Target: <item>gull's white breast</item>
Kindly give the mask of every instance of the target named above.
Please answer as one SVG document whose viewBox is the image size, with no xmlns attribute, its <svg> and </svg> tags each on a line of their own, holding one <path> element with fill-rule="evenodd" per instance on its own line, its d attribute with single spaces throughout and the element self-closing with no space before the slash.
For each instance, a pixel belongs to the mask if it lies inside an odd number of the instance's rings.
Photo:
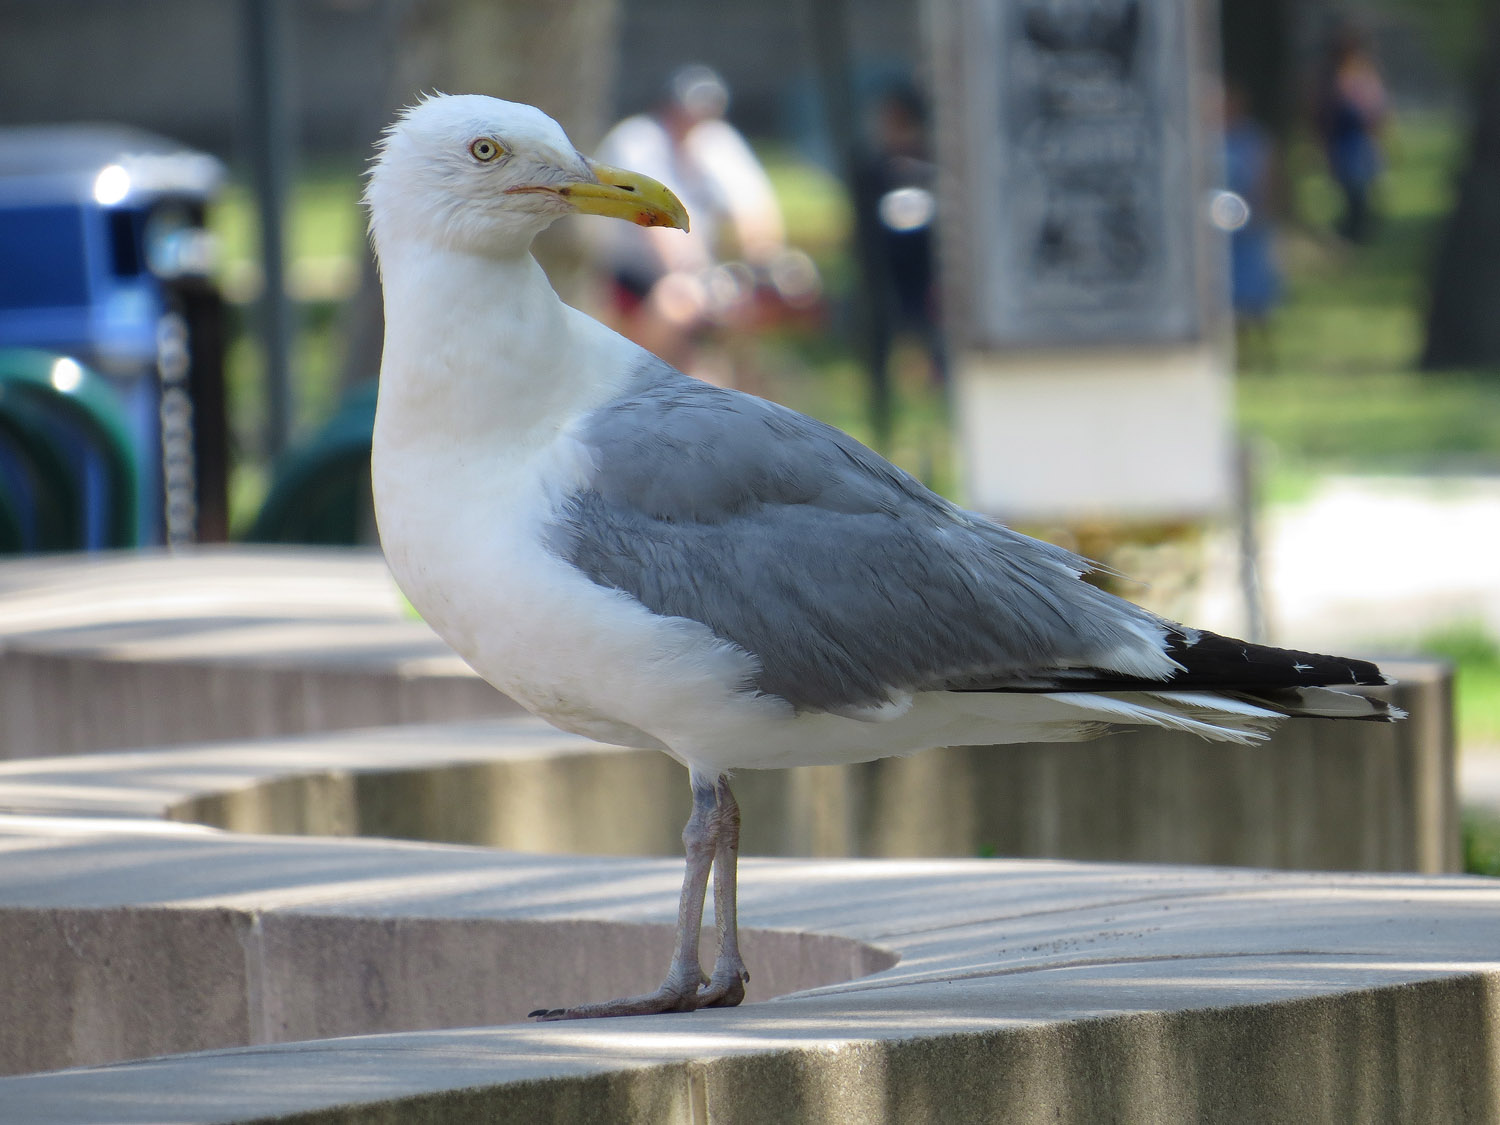
<svg viewBox="0 0 1500 1125">
<path fill-rule="evenodd" d="M 387 561 L 400 587 L 426 621 L 487 681 L 554 724 L 603 741 L 665 748 L 686 760 L 695 760 L 691 747 L 721 741 L 748 718 L 786 715 L 786 704 L 746 691 L 756 669 L 750 656 L 697 622 L 655 615 L 628 595 L 599 586 L 547 547 L 549 529 L 567 498 L 584 485 L 593 469 L 586 449 L 573 435 L 580 420 L 619 394 L 644 354 L 634 345 L 560 301 L 531 257 L 506 263 L 414 244 L 382 248 L 387 330 L 371 463 L 376 513 Z"/>
</svg>

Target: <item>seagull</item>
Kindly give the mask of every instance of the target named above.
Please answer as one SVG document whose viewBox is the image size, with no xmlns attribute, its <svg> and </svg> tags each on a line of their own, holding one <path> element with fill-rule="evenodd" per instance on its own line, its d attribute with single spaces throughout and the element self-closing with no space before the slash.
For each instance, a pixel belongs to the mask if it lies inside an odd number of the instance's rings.
<svg viewBox="0 0 1500 1125">
<path fill-rule="evenodd" d="M 488 682 L 555 726 L 604 743 L 661 749 L 687 768 L 693 799 L 674 951 L 664 983 L 652 994 L 531 1013 L 542 1020 L 687 1011 L 739 1004 L 749 978 L 737 941 L 736 876 L 740 815 L 728 781 L 735 770 L 862 762 L 942 746 L 1081 740 L 1124 727 L 1158 727 L 1234 743 L 1257 742 L 1288 715 L 1394 720 L 1399 710 L 1343 688 L 1387 683 L 1373 663 L 1261 646 L 1170 622 L 1084 580 L 1096 564 L 955 506 L 844 433 L 771 402 L 692 379 L 559 299 L 531 253 L 533 239 L 556 219 L 577 212 L 687 230 L 684 206 L 658 181 L 590 161 L 540 109 L 477 95 L 430 95 L 402 112 L 380 140 L 364 194 L 383 288 L 386 329 L 372 452 L 372 476 L 379 533 L 392 575 L 421 616 Z M 711 872 L 718 947 L 711 972 L 703 973 L 698 944 Z"/>
</svg>

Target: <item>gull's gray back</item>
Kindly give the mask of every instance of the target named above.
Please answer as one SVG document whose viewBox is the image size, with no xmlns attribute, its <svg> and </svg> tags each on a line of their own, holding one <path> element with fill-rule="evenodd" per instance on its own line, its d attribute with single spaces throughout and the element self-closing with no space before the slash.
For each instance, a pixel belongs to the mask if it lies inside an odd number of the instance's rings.
<svg viewBox="0 0 1500 1125">
<path fill-rule="evenodd" d="M 655 360 L 641 369 L 630 393 L 590 415 L 578 433 L 594 459 L 592 480 L 565 503 L 552 533 L 552 548 L 598 583 L 630 594 L 655 613 L 694 619 L 753 654 L 762 668 L 756 687 L 805 710 L 844 710 L 882 704 L 894 690 L 1046 686 L 1045 670 L 1102 666 L 1150 646 L 1159 654 L 1161 629 L 1153 616 L 1078 579 L 1089 564 L 1064 550 L 1024 537 L 947 502 L 843 433 L 765 400 L 708 386 Z"/>
</svg>

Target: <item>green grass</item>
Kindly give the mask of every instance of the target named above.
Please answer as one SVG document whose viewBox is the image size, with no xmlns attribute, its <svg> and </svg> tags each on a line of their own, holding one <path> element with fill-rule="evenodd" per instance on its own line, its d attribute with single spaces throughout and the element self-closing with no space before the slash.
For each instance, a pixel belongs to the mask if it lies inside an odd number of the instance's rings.
<svg viewBox="0 0 1500 1125">
<path fill-rule="evenodd" d="M 1350 472 L 1371 474 L 1500 471 L 1500 378 L 1475 375 L 1426 375 L 1408 370 L 1332 371 L 1248 375 L 1239 381 L 1238 404 L 1241 427 L 1273 445 L 1282 469 L 1306 473 Z"/>
<path fill-rule="evenodd" d="M 1471 813 L 1464 816 L 1462 827 L 1463 870 L 1469 874 L 1493 876 L 1500 876 L 1500 818 Z"/>
<path fill-rule="evenodd" d="M 1380 193 L 1382 221 L 1374 242 L 1353 248 L 1328 235 L 1339 205 L 1318 156 L 1307 142 L 1294 146 L 1289 161 L 1299 224 L 1290 226 L 1283 240 L 1286 300 L 1273 316 L 1268 347 L 1247 349 L 1238 392 L 1241 425 L 1275 450 L 1277 473 L 1295 479 L 1335 472 L 1500 472 L 1500 373 L 1424 375 L 1414 368 L 1421 347 L 1426 283 L 1432 250 L 1451 201 L 1452 175 L 1462 138 L 1456 124 L 1441 117 L 1413 116 L 1398 120 L 1388 139 L 1389 166 Z"/>
<path fill-rule="evenodd" d="M 1415 646 L 1421 653 L 1450 660 L 1456 668 L 1455 703 L 1461 744 L 1500 746 L 1500 644 L 1477 623 L 1465 623 L 1448 627 L 1421 637 Z"/>
<path fill-rule="evenodd" d="M 1240 426 L 1269 452 L 1264 494 L 1271 501 L 1296 500 L 1327 473 L 1500 473 L 1500 372 L 1429 374 L 1415 370 L 1422 339 L 1426 284 L 1433 250 L 1450 203 L 1462 138 L 1458 124 L 1442 116 L 1410 115 L 1396 121 L 1387 138 L 1388 169 L 1381 186 L 1379 235 L 1367 246 L 1349 247 L 1330 233 L 1340 206 L 1315 147 L 1303 140 L 1287 156 L 1296 221 L 1287 225 L 1281 245 L 1286 299 L 1273 316 L 1267 339 L 1252 337 L 1244 348 L 1237 391 Z"/>
<path fill-rule="evenodd" d="M 293 184 L 287 219 L 287 251 L 289 261 L 350 257 L 358 252 L 364 235 L 364 220 L 358 200 L 362 187 L 354 165 L 322 164 L 304 170 Z M 232 180 L 214 205 L 209 221 L 219 242 L 221 270 L 228 272 L 258 260 L 258 228 L 251 191 L 243 180 Z"/>
</svg>

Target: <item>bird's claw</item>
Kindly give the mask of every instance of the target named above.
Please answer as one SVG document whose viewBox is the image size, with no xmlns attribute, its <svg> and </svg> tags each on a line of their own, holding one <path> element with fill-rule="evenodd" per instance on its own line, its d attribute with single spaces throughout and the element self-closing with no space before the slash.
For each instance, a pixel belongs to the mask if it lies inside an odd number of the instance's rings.
<svg viewBox="0 0 1500 1125">
<path fill-rule="evenodd" d="M 689 992 L 673 984 L 665 984 L 655 992 L 648 995 L 575 1006 L 570 1008 L 538 1009 L 528 1013 L 528 1018 L 540 1022 L 551 1022 L 563 1020 L 686 1012 L 711 1007 L 733 1007 L 741 1003 L 745 996 L 745 984 L 749 979 L 749 973 L 740 965 L 717 969 L 711 978 L 699 973 L 699 984 Z"/>
</svg>

